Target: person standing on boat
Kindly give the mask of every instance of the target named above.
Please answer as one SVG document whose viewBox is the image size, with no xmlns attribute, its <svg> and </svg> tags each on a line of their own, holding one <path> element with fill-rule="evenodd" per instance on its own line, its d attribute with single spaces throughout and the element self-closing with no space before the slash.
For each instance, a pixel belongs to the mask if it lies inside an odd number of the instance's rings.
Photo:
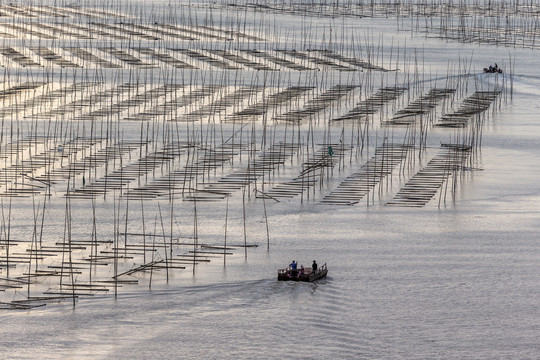
<svg viewBox="0 0 540 360">
<path fill-rule="evenodd" d="M 297 264 L 294 259 L 290 265 L 289 264 L 290 269 L 289 273 L 289 277 L 295 278 L 298 276 L 297 265 Z"/>
<path fill-rule="evenodd" d="M 313 260 L 312 269 L 313 272 L 317 272 L 316 271 L 318 267 L 318 266 L 315 260 Z"/>
</svg>

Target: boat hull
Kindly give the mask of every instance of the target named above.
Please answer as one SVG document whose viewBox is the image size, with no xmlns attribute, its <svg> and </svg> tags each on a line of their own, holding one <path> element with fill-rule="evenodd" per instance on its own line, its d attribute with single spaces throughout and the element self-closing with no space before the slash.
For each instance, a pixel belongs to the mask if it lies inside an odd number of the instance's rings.
<svg viewBox="0 0 540 360">
<path fill-rule="evenodd" d="M 278 270 L 278 281 L 289 281 L 312 282 L 326 277 L 328 272 L 326 265 L 320 269 L 314 272 L 310 272 L 302 274 L 299 273 L 298 270 L 282 269 Z"/>
</svg>

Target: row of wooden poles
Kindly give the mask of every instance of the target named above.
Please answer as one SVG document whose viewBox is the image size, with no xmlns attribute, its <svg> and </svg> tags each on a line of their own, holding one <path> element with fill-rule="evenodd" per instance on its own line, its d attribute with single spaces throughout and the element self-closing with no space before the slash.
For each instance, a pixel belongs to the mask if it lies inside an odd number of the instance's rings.
<svg viewBox="0 0 540 360">
<path fill-rule="evenodd" d="M 426 36 L 468 43 L 488 44 L 497 46 L 538 49 L 538 38 L 540 34 L 538 27 L 540 19 L 539 15 L 540 5 L 532 2 L 516 2 L 512 3 L 504 2 L 491 2 L 480 4 L 472 2 L 465 2 L 458 7 L 459 12 L 443 7 L 432 13 L 419 13 L 415 16 L 410 18 L 399 18 L 398 27 L 402 30 L 425 32 Z"/>
<path fill-rule="evenodd" d="M 366 197 L 366 204 L 374 204 L 377 193 L 382 197 L 393 192 L 394 174 L 409 179 L 388 205 L 424 206 L 454 176 L 451 191 L 455 195 L 461 169 L 481 145 L 482 129 L 490 109 L 497 110 L 503 103 L 506 76 L 496 88 L 486 89 L 467 74 L 471 63 L 452 65 L 441 79 L 431 82 L 418 53 L 398 46 L 386 50 L 376 39 L 366 39 L 367 46 L 359 46 L 359 33 L 338 41 L 335 37 L 313 42 L 297 40 L 301 51 L 275 47 L 262 33 L 250 34 L 264 41 L 242 36 L 247 17 L 224 26 L 209 13 L 202 24 L 184 12 L 193 27 L 187 30 L 217 34 L 217 26 L 245 49 L 255 43 L 263 45 L 249 56 L 265 60 L 264 66 L 279 58 L 286 72 L 253 67 L 248 71 L 226 68 L 232 63 L 251 68 L 229 50 L 227 39 L 216 39 L 220 47 L 187 45 L 173 50 L 205 60 L 212 54 L 223 59 L 222 65 L 199 69 L 179 67 L 166 43 L 155 47 L 170 68 L 150 66 L 133 58 L 132 42 L 153 41 L 133 32 L 147 33 L 148 21 L 131 22 L 129 26 L 112 21 L 118 27 L 112 46 L 79 46 L 88 58 L 99 51 L 115 56 L 127 66 L 84 69 L 67 66 L 66 59 L 29 45 L 58 66 L 37 69 L 31 65 L 5 67 L 0 97 L 1 130 L 0 135 L 0 267 L 3 272 L 0 289 L 14 296 L 2 308 L 28 308 L 63 299 L 71 299 L 103 293 L 138 282 L 138 276 L 149 273 L 148 286 L 152 285 L 159 270 L 168 282 L 171 273 L 217 258 L 225 258 L 243 248 L 245 257 L 255 243 L 248 240 L 248 205 L 262 204 L 267 245 L 269 249 L 271 228 L 267 213 L 267 202 L 275 203 L 300 195 L 300 201 L 317 201 L 317 184 L 321 195 L 327 183 L 349 174 L 319 203 L 354 205 Z M 224 230 L 218 240 L 201 238 L 199 232 L 200 214 L 207 201 L 224 202 Z M 449 138 L 432 161 L 425 161 L 429 136 L 443 123 L 443 113 L 452 119 Z M 230 216 L 240 211 L 242 241 L 230 240 Z M 63 214 L 62 233 L 48 233 L 46 221 L 59 213 Z M 10 23 L 34 33 L 53 23 L 34 24 L 18 18 Z M 104 8 L 106 17 L 137 13 L 141 9 Z M 21 232 L 15 223 L 23 205 L 29 222 Z M 14 52 L 14 45 L 7 39 L 3 47 L 6 56 L 26 62 Z M 272 41 L 293 38 L 286 28 L 268 36 Z M 83 214 L 89 215 L 82 230 L 76 219 Z M 147 45 L 135 47 L 151 55 Z M 167 32 L 179 35 L 181 30 L 168 28 Z M 343 67 L 352 67 L 365 71 L 346 71 Z M 358 60 L 358 53 L 367 55 L 365 59 Z M 181 232 L 176 223 L 184 224 Z M 383 61 L 383 53 L 391 55 Z"/>
<path fill-rule="evenodd" d="M 299 39 L 285 27 L 276 27 L 266 17 L 253 17 L 232 11 L 227 22 L 220 10 L 215 16 L 211 10 L 202 17 L 183 7 L 160 9 L 161 13 L 145 14 L 145 9 L 128 8 L 125 13 L 112 8 L 97 9 L 83 7 L 77 10 L 55 6 L 56 16 L 47 16 L 41 13 L 42 7 L 35 5 L 35 14 L 30 13 L 32 5 L 16 16 L 6 16 L 5 21 L 0 22 L 0 55 L 1 65 L 8 68 L 29 67 L 35 68 L 54 66 L 61 68 L 116 68 L 121 67 L 142 69 L 168 66 L 175 69 L 212 68 L 235 70 L 296 70 L 300 71 L 328 69 L 344 71 L 395 70 L 399 64 L 385 63 L 381 50 L 380 40 L 367 37 L 348 25 L 336 26 L 328 23 L 320 37 L 318 26 L 307 22 L 302 31 L 307 35 Z"/>
<path fill-rule="evenodd" d="M 408 0 L 397 2 L 389 0 L 361 1 L 338 1 L 332 2 L 317 0 L 313 0 L 307 3 L 290 0 L 257 0 L 253 1 L 239 1 L 232 4 L 226 1 L 218 1 L 203 6 L 221 9 L 239 9 L 257 12 L 280 14 L 284 13 L 309 17 L 335 18 L 340 17 L 358 17 L 362 18 L 371 17 L 389 18 L 393 17 L 410 18 L 449 15 L 457 16 L 462 14 L 495 16 L 502 13 L 507 14 L 532 15 L 536 16 L 540 5 L 533 1 L 521 1 L 517 0 L 509 1 L 475 0 L 444 1 L 440 0 L 427 2 L 414 0 Z"/>
<path fill-rule="evenodd" d="M 112 255 L 103 255 L 103 250 L 99 255 L 97 248 L 98 244 L 103 245 L 96 240 L 97 235 L 95 216 L 93 222 L 91 253 L 89 258 L 83 258 L 82 261 L 75 261 L 72 257 L 75 250 L 84 250 L 85 246 L 89 246 L 87 239 L 79 243 L 71 238 L 70 231 L 71 225 L 71 197 L 66 197 L 66 222 L 65 237 L 63 241 L 53 246 L 44 245 L 41 241 L 42 234 L 38 229 L 43 227 L 43 221 L 48 197 L 50 194 L 50 186 L 59 179 L 45 176 L 39 179 L 46 183 L 49 188 L 49 192 L 44 192 L 43 206 L 38 205 L 34 205 L 34 226 L 35 230 L 29 251 L 30 255 L 25 256 L 21 254 L 12 255 L 6 255 L 5 259 L 8 270 L 11 262 L 11 266 L 18 263 L 29 263 L 29 269 L 27 273 L 28 283 L 30 287 L 30 279 L 39 276 L 52 277 L 59 276 L 60 282 L 60 289 L 50 291 L 45 295 L 53 295 L 47 299 L 57 299 L 56 295 L 64 297 L 72 295 L 73 298 L 98 291 L 105 291 L 104 285 L 98 285 L 101 287 L 92 287 L 91 283 L 81 283 L 77 284 L 74 277 L 81 272 L 77 267 L 90 262 L 89 266 L 106 265 L 113 261 L 115 281 L 112 282 L 116 291 L 119 283 L 117 280 L 123 275 L 129 275 L 139 271 L 153 271 L 164 267 L 167 272 L 171 269 L 177 268 L 181 268 L 181 261 L 176 262 L 171 260 L 168 256 L 172 255 L 173 241 L 173 235 L 166 235 L 164 230 L 163 221 L 161 215 L 159 222 L 156 215 L 154 228 L 162 227 L 162 231 L 160 236 L 164 242 L 156 244 L 155 240 L 157 235 L 147 236 L 152 238 L 152 243 L 147 243 L 145 239 L 147 235 L 144 231 L 140 234 L 143 238 L 142 250 L 138 249 L 140 244 L 128 245 L 127 235 L 133 236 L 137 235 L 126 231 L 122 232 L 119 230 L 120 226 L 120 207 L 124 202 L 117 195 L 113 196 L 114 206 L 114 211 L 118 214 L 114 216 L 115 222 L 114 228 L 115 228 L 112 246 Z M 248 149 L 248 164 L 253 164 L 244 171 L 234 172 L 229 177 L 234 181 L 230 184 L 238 184 L 241 186 L 234 185 L 232 188 L 227 186 L 214 191 L 221 197 L 227 198 L 232 194 L 231 190 L 239 190 L 245 187 L 252 182 L 252 178 L 263 176 L 266 171 L 272 171 L 276 166 L 284 163 L 284 156 L 291 156 L 303 143 L 299 141 L 295 143 L 295 140 L 301 138 L 300 132 L 305 131 L 296 126 L 301 124 L 301 121 L 296 120 L 289 130 L 293 133 L 288 135 L 286 129 L 284 133 L 286 137 L 281 139 L 275 139 L 276 133 L 274 131 L 272 142 L 266 140 L 261 142 L 269 144 L 273 143 L 276 150 L 268 150 L 269 157 L 265 157 L 264 152 L 259 156 L 263 156 L 261 164 L 263 173 L 259 173 L 257 169 L 257 161 L 254 157 L 255 153 L 253 146 L 260 142 L 256 140 L 254 129 L 256 122 L 251 121 L 246 124 L 251 125 L 250 136 L 243 135 L 245 125 L 243 122 L 238 132 L 233 126 L 233 138 L 240 138 L 237 151 L 241 152 L 243 148 Z M 29 139 L 21 139 L 21 145 L 24 149 L 25 146 L 31 149 L 39 143 L 43 142 L 52 141 L 55 145 L 46 152 L 46 156 L 41 156 L 41 154 L 36 154 L 36 156 L 30 156 L 31 161 L 27 164 L 30 166 L 29 174 L 33 175 L 33 165 L 38 167 L 50 166 L 56 162 L 53 161 L 55 152 L 58 152 L 57 137 L 57 131 L 61 134 L 66 134 L 67 141 L 61 143 L 62 148 L 60 157 L 63 162 L 65 153 L 79 153 L 86 147 L 90 148 L 99 142 L 111 143 L 114 137 L 108 141 L 108 137 L 103 138 L 94 136 L 86 137 L 79 136 L 78 131 L 82 128 L 74 127 L 79 121 L 85 121 L 76 118 L 66 124 L 61 123 L 54 125 L 51 121 L 48 125 L 47 133 L 51 135 L 47 137 L 38 136 L 37 133 L 42 131 L 35 130 L 40 126 L 37 121 L 33 123 L 35 127 L 33 131 L 35 131 L 34 136 Z M 342 133 L 340 137 L 342 146 L 337 143 L 322 143 L 323 149 L 311 152 L 314 156 L 303 161 L 303 170 L 300 176 L 301 186 L 301 191 L 298 191 L 298 182 L 299 178 L 296 178 L 296 193 L 302 193 L 304 188 L 311 187 L 314 180 L 305 175 L 313 172 L 313 169 L 322 168 L 330 168 L 334 166 L 336 162 L 344 158 L 344 153 L 352 148 L 351 146 L 343 143 L 345 139 L 345 125 L 343 125 Z M 360 120 L 368 124 L 373 121 L 373 117 L 368 116 L 373 114 L 373 110 L 375 107 L 375 112 L 382 111 L 384 102 L 396 99 L 395 94 L 403 93 L 406 88 L 400 88 L 390 93 L 395 95 L 386 98 L 376 94 L 385 94 L 390 92 L 388 87 L 375 92 L 373 96 L 368 98 L 362 103 L 357 104 L 347 113 L 350 115 L 341 115 L 324 124 L 353 122 L 354 123 Z M 109 165 L 111 170 L 106 170 L 106 176 L 111 176 L 108 174 L 114 174 L 118 166 L 124 170 L 126 165 L 134 170 L 122 171 L 120 176 L 121 188 L 116 188 L 114 182 L 111 185 L 113 193 L 124 187 L 122 182 L 124 175 L 129 184 L 130 177 L 134 175 L 137 177 L 147 174 L 147 160 L 144 161 L 144 167 L 138 166 L 132 167 L 132 164 L 123 165 L 123 157 L 117 153 L 118 149 L 108 150 L 101 155 L 105 157 L 104 164 L 105 166 Z M 123 138 L 121 148 L 127 147 L 127 152 L 131 153 L 146 146 L 150 142 L 154 143 L 169 144 L 173 146 L 164 153 L 162 151 L 159 156 L 181 156 L 182 152 L 181 142 L 179 138 L 171 142 L 169 136 L 176 134 L 171 129 L 163 133 L 167 133 L 162 140 L 149 141 L 147 133 L 144 132 L 145 128 L 141 125 L 141 135 L 139 141 L 124 143 Z M 434 109 L 431 103 L 425 103 L 428 98 L 435 102 L 439 101 L 440 96 L 440 92 L 430 90 L 427 95 L 421 95 L 418 99 L 414 98 L 401 110 L 395 111 L 394 118 L 400 118 L 405 113 L 409 116 L 420 116 L 421 119 L 426 113 L 425 108 L 430 109 Z M 388 170 L 388 166 L 384 165 L 386 161 L 391 169 L 403 159 L 403 154 L 407 153 L 407 147 L 400 150 L 401 155 L 398 154 L 397 161 L 389 160 L 393 158 L 392 152 L 382 155 L 379 160 L 374 160 L 374 165 L 371 166 L 371 174 L 377 178 L 367 179 L 369 188 L 369 182 L 376 185 L 384 177 L 389 174 Z M 150 262 L 143 261 L 143 264 L 135 268 L 122 272 L 118 272 L 118 261 L 124 259 L 128 258 L 127 254 L 142 254 L 144 257 L 148 251 L 153 253 L 155 249 L 161 247 L 164 251 L 165 259 L 156 260 L 153 256 Z M 214 132 L 208 132 L 209 136 L 201 139 L 196 126 L 191 125 L 191 122 L 186 122 L 186 133 L 191 135 L 187 138 L 196 139 L 195 143 L 188 141 L 185 146 L 185 150 L 192 147 L 201 146 L 202 140 L 204 140 L 203 147 L 210 148 L 216 139 Z M 7 217 L 3 218 L 2 226 L 5 237 L 6 248 L 9 253 L 10 246 L 18 246 L 21 242 L 10 240 L 10 231 L 11 205 L 15 198 L 11 195 L 6 198 L 9 203 L 6 209 L 8 213 Z M 58 270 L 51 270 L 43 271 L 39 269 L 39 262 L 49 256 L 51 256 L 56 253 L 62 253 L 62 264 Z M 462 106 L 457 108 L 456 113 L 471 113 L 471 107 L 479 113 L 483 112 L 487 107 L 483 101 L 484 97 L 478 98 L 478 92 L 472 96 L 478 99 L 478 107 L 474 106 L 470 99 L 467 99 L 462 103 L 468 106 Z M 21 152 L 11 143 L 5 146 L 6 149 L 11 149 L 8 156 L 4 156 L 4 161 L 16 165 L 22 162 L 24 164 L 25 159 L 19 159 Z M 82 169 L 76 168 L 68 168 L 74 159 L 67 155 L 66 164 L 63 164 L 68 167 L 67 175 L 67 190 L 71 189 L 77 177 L 73 175 Z M 307 131 L 313 131 L 313 127 L 318 124 L 311 119 L 324 109 L 316 107 L 311 114 L 309 118 L 306 115 L 306 119 L 310 124 Z M 268 192 L 261 191 L 263 200 L 269 198 L 275 198 L 284 193 L 280 192 L 277 187 Z M 460 164 L 464 161 L 452 162 L 449 160 L 450 166 L 444 167 L 442 171 L 443 175 L 455 170 L 457 164 Z M 191 243 L 194 247 L 192 257 L 194 264 L 197 263 L 200 244 L 196 241 Z M 110 134 L 114 129 L 119 127 L 119 124 L 111 125 L 111 122 L 121 121 L 108 119 L 101 125 L 107 129 L 111 129 Z M 309 109 L 314 104 L 318 104 L 317 97 L 315 97 L 310 100 L 308 99 L 302 102 L 304 108 Z M 200 163 L 203 171 L 201 172 L 196 167 L 194 171 L 200 174 L 204 174 L 207 169 L 204 161 Z M 385 141 L 382 145 L 382 149 L 390 150 L 395 147 Z M 328 147 L 336 148 L 331 155 L 336 157 L 327 157 L 326 151 Z M 83 167 L 83 172 L 85 172 L 85 166 L 91 166 L 91 159 L 87 162 L 84 161 L 78 164 Z M 27 90 L 38 84 L 26 84 L 18 87 L 22 89 Z M 171 209 L 174 208 L 173 203 L 176 196 L 174 196 L 174 188 L 171 188 L 172 195 L 170 198 Z M 66 277 L 71 280 L 68 283 L 69 292 L 65 290 L 64 283 Z M 17 134 L 21 134 L 21 127 L 17 127 L 17 122 L 10 124 L 17 129 Z M 186 197 L 194 200 L 194 206 L 196 209 L 198 198 L 190 196 Z M 405 125 L 412 129 L 412 124 L 417 124 L 418 120 L 413 122 L 407 122 Z M 128 210 L 127 205 L 130 197 L 126 197 L 126 225 L 128 217 L 127 214 Z M 103 115 L 110 118 L 112 112 L 104 110 Z M 123 247 L 119 243 L 122 233 L 125 237 Z M 92 208 L 95 213 L 95 197 L 91 197 L 92 201 Z M 226 252 L 228 246 L 221 246 L 218 250 Z M 89 87 L 83 86 L 77 88 L 81 91 L 86 91 Z M 446 95 L 455 93 L 455 91 L 445 91 L 441 93 Z M 228 137 L 226 135 L 218 133 L 219 138 L 223 139 Z M 277 124 L 285 123 L 286 128 L 290 122 L 288 121 L 282 121 Z M 134 91 L 135 87 L 127 86 L 128 91 Z M 321 95 L 327 102 L 328 100 L 324 91 Z M 166 127 L 165 123 L 161 124 L 155 122 L 154 127 L 160 125 Z M 450 148 L 462 150 L 459 146 L 454 145 Z M 471 146 L 464 146 L 462 147 L 470 152 Z M 38 297 L 36 301 L 43 301 L 44 297 Z M 194 187 L 198 187 L 199 182 L 196 179 Z M 363 146 L 364 139 L 367 139 L 364 134 L 361 141 Z M 414 143 L 406 145 L 414 149 Z M 30 271 L 34 260 L 34 272 Z M 444 159 L 452 159 L 452 156 L 446 156 Z M 361 113 L 361 109 L 366 109 L 366 113 Z M 19 276 L 15 281 L 23 281 Z M 247 146 L 242 145 L 244 141 L 248 142 Z M 36 197 L 32 194 L 33 204 Z M 287 141 L 283 142 L 283 140 L 287 140 L 287 135 L 291 142 Z M 210 123 L 208 128 L 212 128 L 213 123 Z M 339 97 L 335 99 L 330 101 L 339 101 Z M 350 131 L 354 131 L 355 127 L 353 125 Z M 354 132 L 351 132 L 351 137 L 354 138 Z M 486 95 L 486 92 L 481 92 L 482 96 Z M 212 253 L 216 246 L 212 245 Z M 7 182 L 7 172 L 4 173 Z M 135 163 L 144 158 L 140 157 Z M 1 209 L 5 209 L 4 202 Z M 247 241 L 244 246 L 247 250 Z M 347 92 L 354 89 L 348 88 Z M 90 154 L 89 159 L 94 158 Z M 87 292 L 81 291 L 86 288 Z M 401 125 L 392 123 L 390 125 Z M 139 105 L 136 101 L 133 104 Z M 291 111 L 299 112 L 296 109 Z M 91 122 L 97 121 L 94 118 Z M 73 90 L 68 87 L 68 91 Z M 421 131 L 426 131 L 427 127 Z M 114 163 L 119 160 L 119 164 Z M 207 185 L 207 189 L 212 188 Z M 31 176 L 33 179 L 38 177 Z M 239 184 L 236 180 L 240 179 Z M 197 239 L 196 235 L 192 238 Z M 119 100 L 120 103 L 125 100 Z M 108 134 L 109 130 L 104 133 Z M 197 143 L 200 138 L 201 142 Z M 91 181 L 90 175 L 88 180 Z M 4 166 L 4 170 L 8 168 Z M 58 174 L 62 174 L 61 170 Z M 171 219 L 172 217 L 172 209 L 171 211 Z M 40 239 L 38 246 L 38 238 Z M 8 286 L 16 286 L 12 284 Z M 67 120 L 64 117 L 63 121 Z M 330 127 L 327 131 L 330 132 Z M 97 158 L 93 161 L 98 161 Z M 194 224 L 197 224 L 195 219 Z M 196 229 L 193 233 L 196 234 Z M 298 136 L 294 134 L 297 132 Z M 159 233 L 155 231 L 154 234 Z M 108 155 L 110 160 L 108 161 Z M 41 225 L 39 225 L 41 219 Z M 109 240 L 108 244 L 111 244 Z"/>
</svg>

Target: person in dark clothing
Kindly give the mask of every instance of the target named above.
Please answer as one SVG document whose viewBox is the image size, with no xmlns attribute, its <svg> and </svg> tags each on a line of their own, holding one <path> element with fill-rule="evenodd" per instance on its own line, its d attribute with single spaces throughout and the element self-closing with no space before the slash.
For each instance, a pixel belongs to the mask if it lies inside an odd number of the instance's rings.
<svg viewBox="0 0 540 360">
<path fill-rule="evenodd" d="M 288 266 L 290 266 L 292 270 L 296 270 L 297 268 L 297 264 L 294 259 L 291 264 Z"/>
<path fill-rule="evenodd" d="M 312 271 L 315 272 L 317 270 L 318 266 L 315 260 L 314 259 L 312 266 Z"/>
</svg>

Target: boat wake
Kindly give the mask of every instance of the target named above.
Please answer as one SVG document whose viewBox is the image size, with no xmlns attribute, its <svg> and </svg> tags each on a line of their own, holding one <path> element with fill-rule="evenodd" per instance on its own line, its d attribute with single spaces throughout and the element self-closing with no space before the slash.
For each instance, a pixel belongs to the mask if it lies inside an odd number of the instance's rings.
<svg viewBox="0 0 540 360">
<path fill-rule="evenodd" d="M 519 75 L 514 75 L 513 82 L 513 92 L 516 94 L 531 95 L 536 96 L 540 96 L 540 77 L 534 77 Z"/>
</svg>

